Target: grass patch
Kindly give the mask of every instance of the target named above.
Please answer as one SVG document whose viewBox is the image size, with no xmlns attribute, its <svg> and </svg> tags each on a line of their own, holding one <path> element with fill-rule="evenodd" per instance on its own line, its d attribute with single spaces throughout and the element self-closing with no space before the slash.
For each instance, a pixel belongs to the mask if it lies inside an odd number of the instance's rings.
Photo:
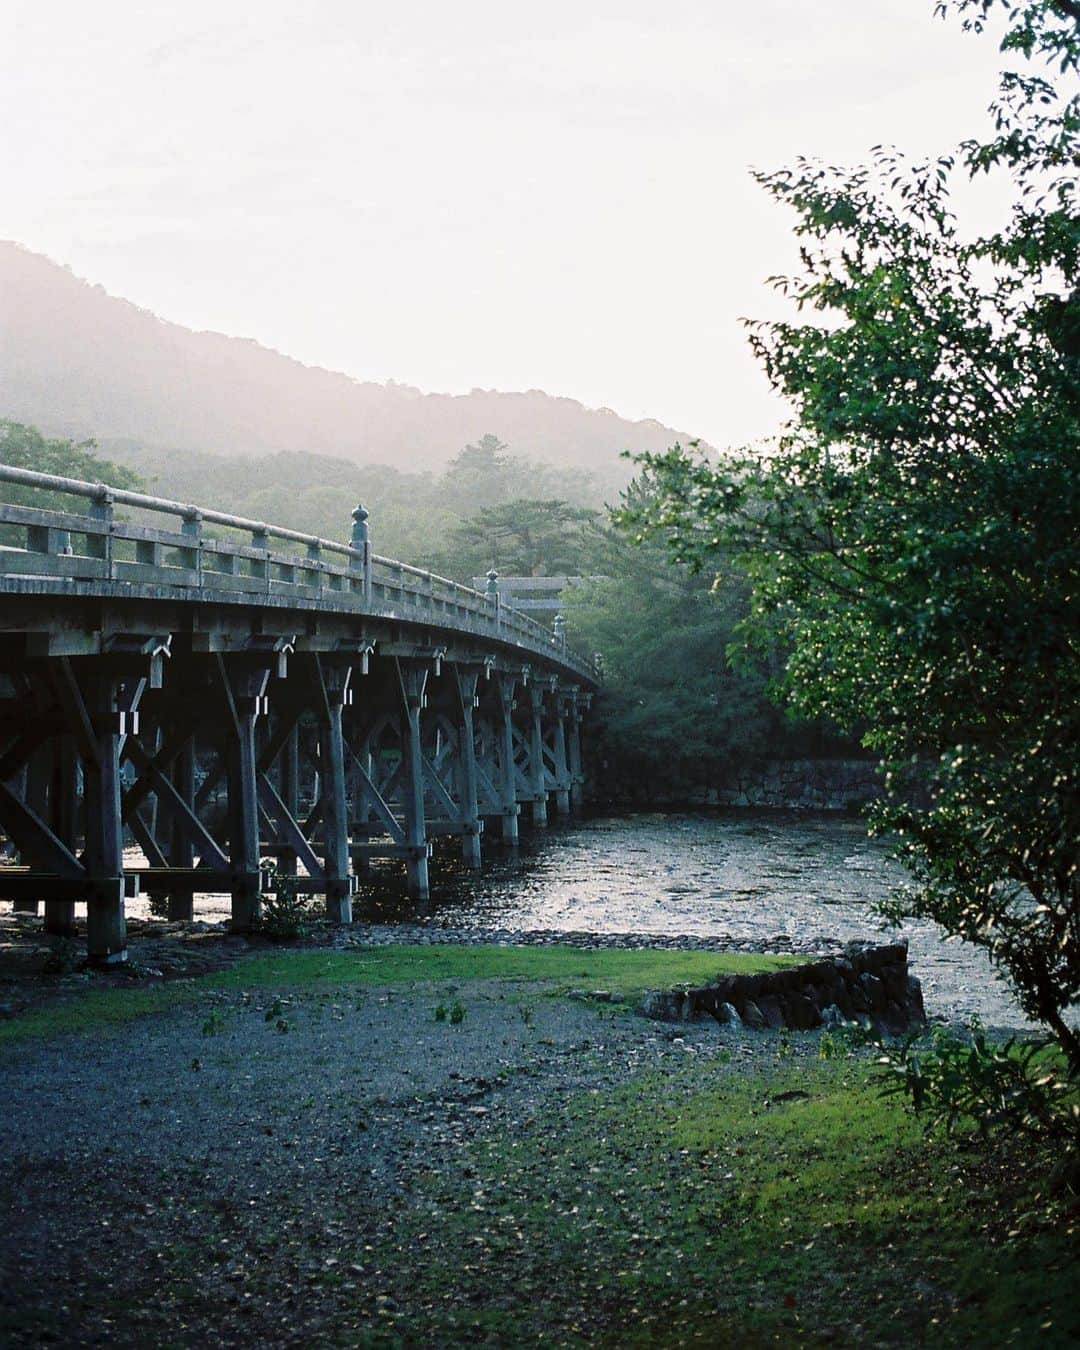
<svg viewBox="0 0 1080 1350">
<path fill-rule="evenodd" d="M 493 979 L 550 982 L 560 989 L 580 988 L 603 989 L 627 996 L 650 989 L 702 983 L 721 975 L 758 972 L 798 963 L 802 958 L 745 953 L 604 949 L 586 951 L 568 946 L 532 947 L 475 946 L 441 944 L 423 947 L 399 945 L 330 952 L 317 950 L 276 952 L 251 958 L 210 978 L 213 987 L 236 989 L 321 985 L 387 986 L 397 984 Z"/>
<path fill-rule="evenodd" d="M 228 969 L 185 982 L 86 990 L 51 1001 L 0 1024 L 0 1047 L 94 1029 L 120 1027 L 136 1019 L 199 1001 L 200 992 L 290 988 L 383 987 L 392 985 L 494 979 L 551 983 L 554 992 L 583 987 L 632 996 L 648 989 L 703 982 L 720 974 L 751 973 L 797 962 L 798 958 L 755 954 L 604 949 L 590 952 L 570 947 L 513 947 L 440 945 L 427 947 L 400 945 L 342 951 L 286 950 L 247 956 Z"/>
<path fill-rule="evenodd" d="M 399 1329 L 423 1341 L 444 1344 L 495 1336 L 501 1344 L 532 1344 L 541 1329 L 556 1343 L 744 1346 L 801 1344 L 1074 1345 L 1080 1338 L 1080 1305 L 1075 1298 L 1078 1215 L 1038 1194 L 1035 1180 L 1045 1161 L 1017 1152 L 994 1159 L 924 1137 L 920 1126 L 899 1104 L 882 1099 L 866 1065 L 852 1061 L 742 1075 L 694 1060 L 606 1094 L 589 1093 L 469 1148 L 466 1189 L 443 1173 L 423 1178 L 414 1211 L 398 1215 L 393 1238 L 375 1258 L 412 1292 Z"/>
<path fill-rule="evenodd" d="M 193 988 L 159 984 L 148 987 L 131 987 L 91 990 L 60 998 L 28 1010 L 17 1017 L 0 1022 L 0 1047 L 80 1032 L 93 1028 L 114 1028 L 192 1000 Z"/>
</svg>

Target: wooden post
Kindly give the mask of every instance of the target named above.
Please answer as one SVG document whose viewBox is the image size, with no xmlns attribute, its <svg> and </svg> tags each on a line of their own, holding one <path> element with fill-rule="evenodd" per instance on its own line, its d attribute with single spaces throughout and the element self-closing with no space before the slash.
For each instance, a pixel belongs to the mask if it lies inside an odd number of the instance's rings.
<svg viewBox="0 0 1080 1350">
<path fill-rule="evenodd" d="M 580 810 L 583 799 L 582 787 L 583 783 L 580 732 L 581 715 L 575 694 L 572 700 L 568 729 L 568 753 L 570 780 L 570 802 L 573 810 Z"/>
<path fill-rule="evenodd" d="M 150 792 L 147 801 L 147 816 L 146 823 L 150 835 L 156 838 L 158 833 L 159 815 L 159 798 L 157 792 Z M 157 725 L 154 731 L 152 747 L 155 757 L 161 752 L 163 740 L 161 726 Z"/>
<path fill-rule="evenodd" d="M 358 563 L 362 579 L 362 594 L 366 603 L 370 603 L 372 596 L 372 554 L 368 511 L 361 505 L 357 505 L 352 514 L 351 547 L 362 555 L 359 560 L 354 561 L 354 567 Z"/>
<path fill-rule="evenodd" d="M 203 577 L 202 517 L 197 508 L 192 507 L 182 516 L 181 533 L 187 542 L 179 551 L 181 565 L 193 574 L 193 584 L 201 588 Z"/>
<path fill-rule="evenodd" d="M 367 787 L 360 772 L 355 769 L 349 775 L 351 791 L 351 834 L 361 841 L 368 841 L 372 807 Z M 350 720 L 349 730 L 354 735 L 360 735 L 355 748 L 350 745 L 353 760 L 370 779 L 374 772 L 374 758 L 372 752 L 372 730 L 370 722 L 362 724 L 357 716 Z M 371 876 L 371 861 L 365 854 L 353 859 L 354 874 L 365 879 Z"/>
<path fill-rule="evenodd" d="M 352 912 L 350 870 L 348 801 L 346 791 L 344 745 L 342 722 L 343 707 L 351 701 L 351 668 L 324 666 L 316 656 L 316 670 L 323 694 L 319 728 L 319 754 L 322 785 L 325 891 L 327 915 L 332 923 L 352 923 Z"/>
<path fill-rule="evenodd" d="M 243 669 L 235 687 L 219 655 L 219 670 L 229 708 L 230 735 L 226 752 L 231 885 L 231 931 L 248 932 L 257 927 L 261 912 L 261 892 L 255 727 L 258 716 L 267 710 L 265 693 L 270 671 L 264 667 Z"/>
<path fill-rule="evenodd" d="M 558 816 L 564 817 L 570 814 L 570 802 L 571 780 L 567 759 L 566 729 L 567 708 L 565 698 L 559 693 L 556 697 L 554 732 L 554 756 L 556 787 L 555 794 L 556 812 Z"/>
<path fill-rule="evenodd" d="M 548 821 L 546 798 L 546 780 L 543 751 L 543 685 L 538 681 L 533 681 L 529 687 L 531 715 L 529 767 L 530 771 L 530 786 L 533 794 L 532 809 L 532 824 L 538 828 L 546 828 Z"/>
<path fill-rule="evenodd" d="M 195 744 L 193 737 L 188 740 L 172 764 L 172 781 L 178 793 L 193 811 L 195 800 Z M 188 832 L 182 829 L 180 823 L 174 816 L 171 829 L 170 862 L 173 867 L 189 869 L 194 866 L 194 848 Z M 194 896 L 191 890 L 169 892 L 167 903 L 167 916 L 170 921 L 191 921 L 194 917 Z"/>
<path fill-rule="evenodd" d="M 492 607 L 494 619 L 497 627 L 501 625 L 501 599 L 498 581 L 498 573 L 493 566 L 486 575 L 487 579 L 485 593 L 488 602 Z"/>
<path fill-rule="evenodd" d="M 500 725 L 499 748 L 500 785 L 503 809 L 503 841 L 514 846 L 519 843 L 518 805 L 513 733 L 513 720 L 515 677 L 499 673 L 497 677 L 501 717 Z"/>
<path fill-rule="evenodd" d="M 43 821 L 49 819 L 48 800 L 52 770 L 52 751 L 50 745 L 40 746 L 30 757 L 25 767 L 25 800 L 28 807 Z M 13 911 L 37 915 L 40 911 L 40 902 L 37 898 L 21 897 L 13 902 Z"/>
<path fill-rule="evenodd" d="M 114 498 L 112 492 L 106 487 L 102 486 L 87 508 L 87 514 L 100 523 L 100 533 L 91 533 L 86 536 L 88 553 L 106 563 L 106 575 L 111 580 L 113 576 L 113 537 L 111 531 L 114 515 Z"/>
<path fill-rule="evenodd" d="M 458 766 L 459 772 L 461 806 L 465 832 L 462 836 L 463 859 L 467 866 L 479 869 L 482 861 L 480 832 L 481 828 L 478 806 L 478 787 L 475 746 L 474 710 L 477 704 L 478 672 L 455 667 L 455 681 L 460 703 L 459 744 Z"/>
<path fill-rule="evenodd" d="M 300 807 L 300 768 L 299 745 L 299 724 L 295 723 L 290 730 L 281 752 L 280 765 L 281 801 L 294 820 L 299 819 Z M 283 850 L 278 853 L 278 867 L 282 873 L 295 876 L 297 872 L 297 855 L 295 850 Z"/>
<path fill-rule="evenodd" d="M 424 704 L 428 664 L 398 660 L 398 667 L 402 696 L 403 714 L 401 744 L 403 757 L 406 859 L 408 890 L 412 898 L 427 899 L 430 893 L 424 798 L 424 774 L 421 729 L 421 715 Z"/>
<path fill-rule="evenodd" d="M 54 743 L 50 797 L 52 828 L 59 839 L 73 854 L 77 851 L 78 793 L 78 763 L 74 738 L 68 736 L 58 736 Z M 72 935 L 75 931 L 75 902 L 71 900 L 46 899 L 44 924 L 45 932 L 55 935 Z"/>
<path fill-rule="evenodd" d="M 120 737 L 130 729 L 135 710 L 119 712 L 116 705 L 117 683 L 108 677 L 98 677 L 92 685 L 88 700 L 92 720 L 96 762 L 84 762 L 85 844 L 84 860 L 89 880 L 87 899 L 87 954 L 91 965 L 111 965 L 127 961 L 126 922 L 124 904 L 120 770 Z"/>
</svg>

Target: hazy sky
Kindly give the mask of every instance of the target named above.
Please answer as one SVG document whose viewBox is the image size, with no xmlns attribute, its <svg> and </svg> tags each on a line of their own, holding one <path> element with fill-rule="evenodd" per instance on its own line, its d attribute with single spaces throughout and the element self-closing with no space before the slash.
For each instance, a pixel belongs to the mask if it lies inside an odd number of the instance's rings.
<svg viewBox="0 0 1080 1350">
<path fill-rule="evenodd" d="M 0 7 L 0 234 L 70 265 L 76 273 L 181 324 L 251 337 L 303 360 L 374 380 L 395 379 L 434 391 L 541 388 L 634 417 L 650 415 L 721 445 L 768 433 L 781 413 L 748 351 L 738 317 L 778 312 L 763 279 L 793 264 L 789 218 L 749 179 L 748 166 L 776 167 L 801 154 L 856 161 L 879 140 L 921 151 L 942 149 L 981 126 L 998 62 L 995 43 L 933 18 L 933 0 L 548 0 L 543 5 L 481 0 L 183 0 L 7 0 Z"/>
</svg>

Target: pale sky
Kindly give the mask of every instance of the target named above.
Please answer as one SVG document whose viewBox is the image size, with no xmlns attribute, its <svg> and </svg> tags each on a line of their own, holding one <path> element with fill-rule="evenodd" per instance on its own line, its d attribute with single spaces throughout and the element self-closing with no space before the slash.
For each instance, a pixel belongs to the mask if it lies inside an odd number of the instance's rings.
<svg viewBox="0 0 1080 1350">
<path fill-rule="evenodd" d="M 935 152 L 982 128 L 998 65 L 996 43 L 933 18 L 933 0 L 549 0 L 543 5 L 481 0 L 183 0 L 1 0 L 0 18 L 0 234 L 46 254 L 109 291 L 190 327 L 250 337 L 305 361 L 381 382 L 391 378 L 434 391 L 540 388 L 632 417 L 651 416 L 723 446 L 773 431 L 783 413 L 748 350 L 738 318 L 780 312 L 764 280 L 795 263 L 789 218 L 749 179 L 749 166 L 778 167 L 800 154 L 858 162 L 876 142 L 894 142 L 915 153 Z"/>
</svg>

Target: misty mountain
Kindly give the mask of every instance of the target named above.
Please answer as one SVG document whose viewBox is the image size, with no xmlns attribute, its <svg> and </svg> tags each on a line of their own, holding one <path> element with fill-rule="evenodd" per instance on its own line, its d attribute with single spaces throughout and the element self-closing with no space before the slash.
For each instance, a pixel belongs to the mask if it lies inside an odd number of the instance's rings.
<svg viewBox="0 0 1080 1350">
<path fill-rule="evenodd" d="M 306 365 L 251 340 L 192 330 L 165 320 L 74 276 L 68 269 L 17 244 L 0 242 L 0 416 L 34 425 L 51 434 L 171 449 L 258 456 L 289 450 L 335 457 L 363 465 L 385 463 L 407 470 L 439 469 L 463 446 L 492 431 L 522 456 L 612 476 L 620 450 L 659 450 L 686 436 L 651 420 L 632 421 L 536 390 L 510 393 L 477 389 L 466 395 L 427 394 L 402 384 L 362 382 L 340 373 Z"/>
</svg>

